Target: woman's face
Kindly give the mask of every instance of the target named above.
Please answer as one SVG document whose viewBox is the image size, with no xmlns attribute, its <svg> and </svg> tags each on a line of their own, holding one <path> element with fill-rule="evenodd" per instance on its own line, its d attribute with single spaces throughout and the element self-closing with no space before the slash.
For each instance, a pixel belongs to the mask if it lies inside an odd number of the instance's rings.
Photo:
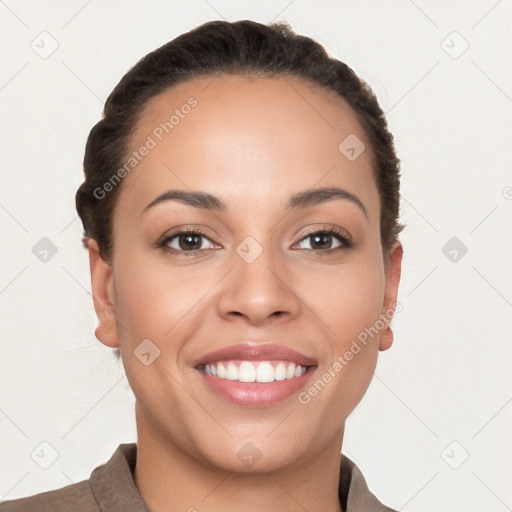
<svg viewBox="0 0 512 512">
<path fill-rule="evenodd" d="M 351 108 L 335 94 L 294 78 L 249 79 L 236 76 L 202 78 L 173 88 L 148 101 L 133 136 L 126 171 L 116 206 L 113 221 L 113 260 L 110 268 L 90 248 L 93 289 L 99 320 L 96 336 L 108 346 L 120 346 L 127 377 L 135 395 L 139 440 L 151 437 L 191 455 L 200 462 L 228 471 L 272 470 L 294 462 L 299 463 L 342 442 L 345 419 L 361 399 L 370 382 L 379 350 L 389 345 L 382 335 L 390 321 L 400 278 L 401 245 L 395 246 L 388 268 L 384 267 L 380 235 L 380 202 L 371 167 L 369 143 Z M 189 203 L 175 198 L 178 192 L 207 194 L 216 198 Z M 235 351 L 243 347 L 271 348 L 270 352 Z M 337 194 L 312 194 L 323 188 L 343 190 Z M 217 375 L 207 375 L 206 361 L 214 364 Z M 213 355 L 216 351 L 234 346 L 235 352 Z M 300 353 L 307 372 L 290 365 L 300 363 Z M 274 382 L 240 382 L 257 378 Z"/>
</svg>

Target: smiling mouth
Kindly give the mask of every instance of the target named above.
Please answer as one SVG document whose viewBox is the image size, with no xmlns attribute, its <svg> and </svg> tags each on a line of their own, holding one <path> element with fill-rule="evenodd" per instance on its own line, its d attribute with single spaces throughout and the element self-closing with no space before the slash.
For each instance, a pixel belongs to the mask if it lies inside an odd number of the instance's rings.
<svg viewBox="0 0 512 512">
<path fill-rule="evenodd" d="M 304 375 L 311 366 L 300 365 L 290 361 L 284 360 L 259 361 L 239 360 L 225 360 L 198 366 L 198 370 L 208 375 L 221 379 L 249 383 L 255 382 L 260 383 L 267 383 L 294 379 Z"/>
<path fill-rule="evenodd" d="M 191 365 L 207 387 L 208 393 L 212 392 L 219 397 L 237 405 L 249 407 L 267 407 L 289 399 L 306 385 L 318 367 L 318 361 L 314 358 L 303 354 L 283 345 L 272 343 L 257 343 L 246 341 L 235 345 L 225 347 L 193 360 Z"/>
</svg>

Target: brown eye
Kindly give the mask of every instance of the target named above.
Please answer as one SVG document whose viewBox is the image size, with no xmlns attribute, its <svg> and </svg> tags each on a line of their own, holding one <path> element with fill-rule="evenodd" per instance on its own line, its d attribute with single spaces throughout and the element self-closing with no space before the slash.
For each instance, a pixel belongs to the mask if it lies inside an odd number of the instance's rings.
<svg viewBox="0 0 512 512">
<path fill-rule="evenodd" d="M 183 255 L 194 255 L 208 249 L 215 248 L 215 244 L 204 234 L 197 230 L 188 230 L 179 232 L 167 237 L 158 244 L 158 247 L 169 253 Z"/>
<path fill-rule="evenodd" d="M 334 237 L 330 234 L 323 232 L 310 235 L 306 239 L 311 239 L 310 245 L 312 249 L 320 249 L 324 250 L 333 248 L 331 246 L 333 242 Z"/>
<path fill-rule="evenodd" d="M 301 249 L 312 250 L 316 252 L 323 253 L 331 252 L 332 253 L 350 248 L 352 244 L 348 237 L 339 230 L 334 228 L 330 228 L 328 229 L 322 229 L 310 233 L 301 239 L 299 245 L 309 240 L 308 246 L 298 248 Z"/>
<path fill-rule="evenodd" d="M 203 236 L 195 234 L 182 234 L 177 237 L 179 249 L 184 250 L 197 250 L 201 249 Z"/>
</svg>

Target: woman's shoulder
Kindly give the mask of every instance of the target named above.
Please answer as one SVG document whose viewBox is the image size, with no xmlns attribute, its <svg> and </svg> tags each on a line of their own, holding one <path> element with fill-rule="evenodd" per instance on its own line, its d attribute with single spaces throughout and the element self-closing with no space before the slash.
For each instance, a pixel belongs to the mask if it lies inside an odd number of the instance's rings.
<svg viewBox="0 0 512 512">
<path fill-rule="evenodd" d="M 397 510 L 387 507 L 371 492 L 365 479 L 359 467 L 349 457 L 342 453 L 340 468 L 339 495 L 340 502 L 344 510 L 348 512 L 356 511 L 375 512 L 397 512 Z"/>
<path fill-rule="evenodd" d="M 31 496 L 10 500 L 0 502 L 0 512 L 42 512 L 69 511 L 96 512 L 100 511 L 98 504 L 94 497 L 89 480 L 83 480 L 83 481 L 65 486 L 61 488 L 39 493 Z"/>
<path fill-rule="evenodd" d="M 148 512 L 133 482 L 132 473 L 136 459 L 136 443 L 124 443 L 119 445 L 108 461 L 95 468 L 92 472 L 89 479 L 60 488 L 21 498 L 0 502 L 0 512 L 99 512 L 103 510 L 116 511 L 130 510 L 136 512 Z"/>
</svg>

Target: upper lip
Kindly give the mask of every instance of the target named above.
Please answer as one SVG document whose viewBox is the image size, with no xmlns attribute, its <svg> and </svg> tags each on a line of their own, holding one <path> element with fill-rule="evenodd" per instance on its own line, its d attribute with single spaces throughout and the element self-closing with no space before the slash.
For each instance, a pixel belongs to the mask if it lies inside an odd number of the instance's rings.
<svg viewBox="0 0 512 512">
<path fill-rule="evenodd" d="M 195 367 L 223 360 L 257 360 L 261 361 L 268 360 L 284 360 L 296 363 L 302 366 L 313 366 L 317 364 L 316 360 L 289 348 L 284 346 L 272 343 L 256 344 L 249 342 L 238 343 L 209 353 L 193 361 L 192 365 Z"/>
</svg>

